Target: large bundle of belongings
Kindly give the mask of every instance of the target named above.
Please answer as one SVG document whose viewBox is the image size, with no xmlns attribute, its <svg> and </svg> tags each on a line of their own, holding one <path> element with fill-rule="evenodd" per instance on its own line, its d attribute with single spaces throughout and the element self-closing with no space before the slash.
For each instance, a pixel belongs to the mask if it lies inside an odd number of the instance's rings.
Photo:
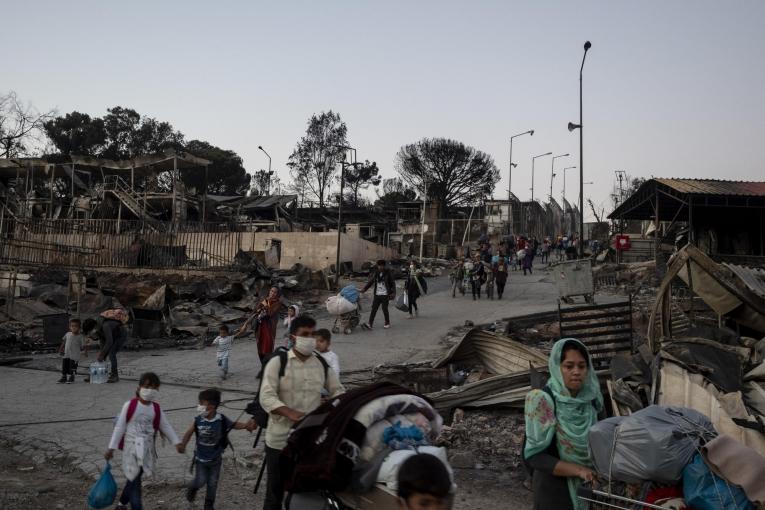
<svg viewBox="0 0 765 510">
<path fill-rule="evenodd" d="M 324 508 L 323 503 L 331 499 L 336 508 L 380 509 L 397 508 L 396 483 L 398 468 L 408 457 L 417 453 L 429 453 L 441 459 L 448 466 L 445 448 L 432 446 L 442 427 L 442 419 L 425 397 L 398 385 L 384 382 L 350 391 L 326 402 L 299 422 L 291 431 L 283 456 L 287 471 L 286 488 L 290 495 L 290 509 Z"/>
</svg>

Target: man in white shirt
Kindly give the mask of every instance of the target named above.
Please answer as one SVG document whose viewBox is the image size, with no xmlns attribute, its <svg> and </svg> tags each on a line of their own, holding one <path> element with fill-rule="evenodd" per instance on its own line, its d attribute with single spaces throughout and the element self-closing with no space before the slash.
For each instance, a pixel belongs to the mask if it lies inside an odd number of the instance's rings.
<svg viewBox="0 0 765 510">
<path fill-rule="evenodd" d="M 386 269 L 386 260 L 378 260 L 376 270 L 371 274 L 368 282 L 361 290 L 362 293 L 367 291 L 369 288 L 374 287 L 374 296 L 368 323 L 362 326 L 366 329 L 372 329 L 374 321 L 378 308 L 382 307 L 385 322 L 384 329 L 390 329 L 390 320 L 388 307 L 389 301 L 395 297 L 395 282 L 389 269 Z"/>
<path fill-rule="evenodd" d="M 288 434 L 292 425 L 321 405 L 321 392 L 324 388 L 331 399 L 345 391 L 333 369 L 325 370 L 324 365 L 315 352 L 316 342 L 314 335 L 316 324 L 315 320 L 308 316 L 297 316 L 291 324 L 291 335 L 294 345 L 287 355 L 283 376 L 279 376 L 282 360 L 281 356 L 273 356 L 264 366 L 259 398 L 260 403 L 269 416 L 266 439 L 267 490 L 263 510 L 277 510 L 282 508 L 284 493 L 284 489 L 280 463 L 281 450 L 286 446 Z"/>
</svg>

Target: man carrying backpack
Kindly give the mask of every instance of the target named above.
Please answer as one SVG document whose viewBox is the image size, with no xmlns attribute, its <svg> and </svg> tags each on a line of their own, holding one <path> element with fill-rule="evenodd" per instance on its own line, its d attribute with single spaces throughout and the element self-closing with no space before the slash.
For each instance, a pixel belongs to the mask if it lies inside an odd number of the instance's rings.
<svg viewBox="0 0 765 510">
<path fill-rule="evenodd" d="M 344 392 L 337 374 L 332 370 L 326 370 L 326 362 L 315 352 L 316 342 L 314 335 L 316 321 L 308 316 L 298 316 L 292 322 L 290 332 L 293 348 L 284 355 L 275 355 L 266 362 L 263 372 L 259 396 L 260 405 L 269 414 L 266 432 L 266 452 L 267 490 L 263 510 L 278 510 L 282 507 L 284 496 L 284 481 L 280 459 L 281 451 L 286 445 L 290 428 L 307 414 L 316 409 L 321 403 L 321 390 L 326 389 L 330 399 Z"/>
</svg>

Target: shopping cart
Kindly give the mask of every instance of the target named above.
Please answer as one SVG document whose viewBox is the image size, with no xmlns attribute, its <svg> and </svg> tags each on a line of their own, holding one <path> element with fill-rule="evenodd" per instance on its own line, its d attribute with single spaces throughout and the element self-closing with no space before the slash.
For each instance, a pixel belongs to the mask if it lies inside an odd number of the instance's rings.
<svg viewBox="0 0 765 510">
<path fill-rule="evenodd" d="M 335 316 L 335 320 L 331 331 L 336 334 L 341 331 L 345 334 L 351 334 L 356 327 L 361 323 L 361 305 L 360 301 L 356 305 L 355 310 L 341 315 Z"/>
<path fill-rule="evenodd" d="M 624 496 L 593 488 L 590 484 L 585 483 L 579 487 L 577 494 L 577 498 L 583 501 L 590 503 L 590 510 L 609 509 L 629 510 L 648 509 L 666 510 L 672 507 L 663 506 L 659 506 Z"/>
</svg>

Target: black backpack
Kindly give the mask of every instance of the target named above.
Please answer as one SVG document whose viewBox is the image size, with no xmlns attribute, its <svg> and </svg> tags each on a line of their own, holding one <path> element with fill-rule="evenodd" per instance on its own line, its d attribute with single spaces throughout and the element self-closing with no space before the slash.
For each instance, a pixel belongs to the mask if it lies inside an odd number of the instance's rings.
<svg viewBox="0 0 765 510">
<path fill-rule="evenodd" d="M 260 390 L 264 370 L 268 363 L 274 358 L 278 357 L 280 361 L 279 378 L 284 376 L 286 368 L 289 350 L 285 347 L 281 346 L 264 359 L 260 371 L 257 376 L 258 382 L 258 387 L 253 400 L 246 408 L 245 412 L 251 415 L 258 426 L 263 429 L 267 428 L 269 412 L 268 414 L 260 403 Z M 327 378 L 329 367 L 326 361 L 318 352 L 314 351 L 313 355 L 321 362 L 324 370 L 325 382 Z"/>
</svg>

